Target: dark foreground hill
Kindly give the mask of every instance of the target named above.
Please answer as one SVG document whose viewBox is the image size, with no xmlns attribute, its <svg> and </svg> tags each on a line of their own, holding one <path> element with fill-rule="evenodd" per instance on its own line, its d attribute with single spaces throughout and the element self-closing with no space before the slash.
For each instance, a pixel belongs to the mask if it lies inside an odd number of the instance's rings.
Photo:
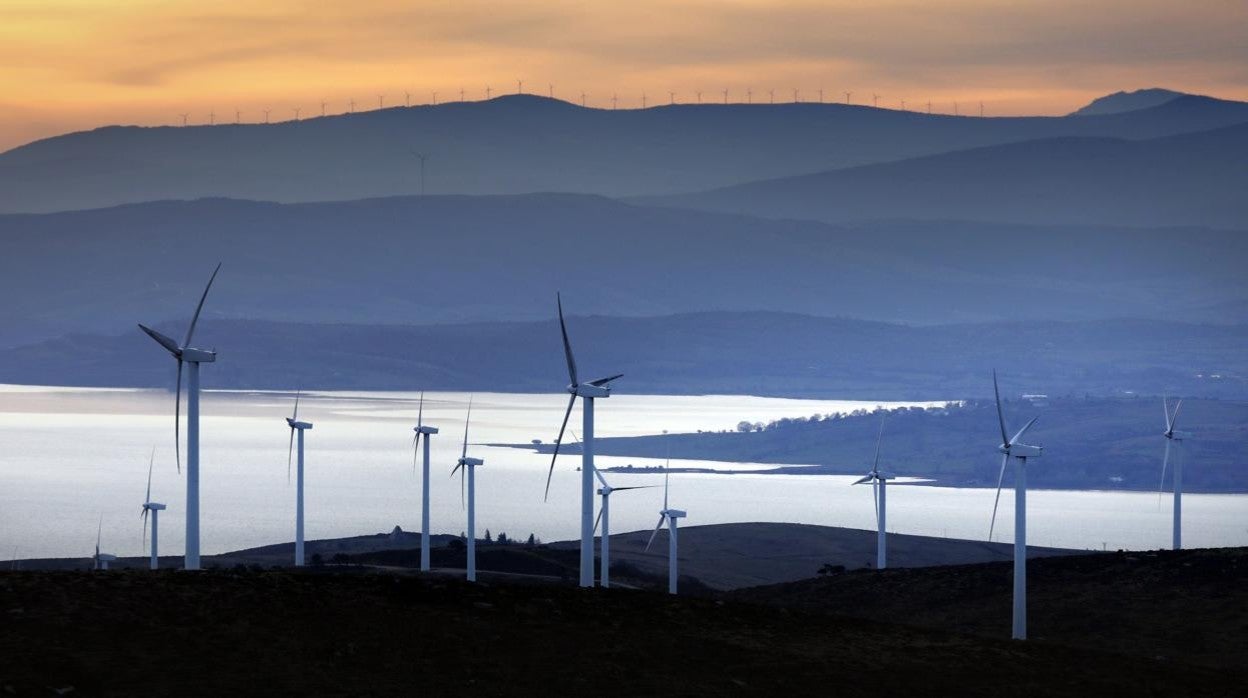
<svg viewBox="0 0 1248 698">
<path fill-rule="evenodd" d="M 1056 644 L 1154 658 L 1169 663 L 1187 662 L 1244 673 L 1243 650 L 1248 644 L 1248 548 L 1228 548 L 1173 551 L 1129 552 L 1034 559 L 1028 564 L 1029 637 Z M 1012 562 L 849 573 L 731 592 L 726 599 L 771 605 L 795 613 L 822 613 L 995 637 L 1009 633 L 1010 623 Z"/>
<path fill-rule="evenodd" d="M 429 694 L 776 695 L 932 695 L 1236 695 L 1245 677 L 1234 656 L 1245 645 L 1243 551 L 1187 553 L 1174 574 L 1167 555 L 1094 571 L 1108 555 L 1033 563 L 1038 578 L 1032 625 L 1039 639 L 1022 644 L 1002 640 L 1009 621 L 1004 565 L 841 575 L 822 584 L 860 580 L 854 613 L 860 616 L 876 608 L 934 608 L 903 619 L 910 624 L 926 623 L 934 611 L 992 627 L 986 635 L 958 633 L 959 623 L 940 629 L 825 613 L 826 606 L 777 607 L 790 587 L 760 589 L 719 599 L 674 598 L 648 592 L 580 590 L 564 585 L 465 584 L 438 577 L 275 571 L 61 573 L 0 573 L 6 632 L 0 634 L 0 689 L 11 695 L 45 695 L 72 689 L 76 695 L 215 695 L 247 692 L 392 695 Z M 1072 640 L 1052 630 L 1058 617 L 1090 631 Z M 1046 600 L 1043 588 L 1060 584 L 1063 599 Z M 904 588 L 892 580 L 908 574 Z"/>
</svg>

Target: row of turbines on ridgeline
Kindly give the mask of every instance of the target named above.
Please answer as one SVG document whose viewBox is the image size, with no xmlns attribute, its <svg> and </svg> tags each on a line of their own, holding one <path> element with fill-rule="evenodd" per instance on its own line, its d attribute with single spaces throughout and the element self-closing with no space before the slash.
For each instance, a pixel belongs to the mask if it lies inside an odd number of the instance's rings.
<svg viewBox="0 0 1248 698">
<path fill-rule="evenodd" d="M 808 94 L 818 95 L 816 99 L 803 99 L 803 92 L 797 88 L 791 89 L 791 98 L 786 100 L 783 91 L 780 96 L 781 102 L 777 102 L 777 90 L 769 89 L 758 92 L 759 100 L 755 101 L 755 91 L 750 87 L 737 94 L 745 96 L 744 104 L 810 103 L 823 104 L 829 103 L 825 98 L 825 90 L 821 88 Z M 696 103 L 701 104 L 730 104 L 730 89 L 722 89 L 717 94 L 697 90 L 693 92 L 695 102 L 679 102 L 682 92 L 668 91 L 669 105 Z M 357 103 L 354 98 L 341 103 L 346 108 L 337 114 L 354 114 L 357 110 Z M 947 114 L 964 116 L 961 102 L 954 101 L 949 104 Z M 303 118 L 304 106 L 294 106 L 289 108 L 295 122 Z M 907 107 L 907 99 L 894 97 L 897 111 L 916 111 Z M 332 103 L 323 99 L 319 104 L 319 115 L 323 117 L 331 115 L 328 109 Z M 642 92 L 638 103 L 643 110 L 653 105 L 646 92 Z M 612 111 L 618 109 L 622 103 L 618 93 L 613 93 L 609 99 Z M 376 110 L 386 109 L 386 94 L 378 94 L 376 98 Z M 855 92 L 845 91 L 838 94 L 844 97 L 843 104 L 852 105 Z M 871 93 L 871 106 L 879 109 L 883 95 Z M 588 107 L 590 95 L 582 91 L 578 94 L 581 107 Z M 426 105 L 435 106 L 439 104 L 439 91 L 430 91 L 431 99 Z M 191 113 L 180 113 L 181 126 L 190 126 Z M 206 125 L 212 126 L 218 123 L 215 111 L 209 111 Z M 930 100 L 918 104 L 925 107 L 925 112 L 932 115 L 935 103 Z M 412 107 L 413 92 L 404 92 L 404 107 Z M 263 117 L 262 123 L 271 123 L 272 109 L 262 109 Z M 495 91 L 488 84 L 484 90 L 485 101 L 492 99 Z M 243 110 L 235 109 L 233 124 L 242 123 Z M 466 89 L 460 88 L 458 92 L 460 102 L 470 101 Z M 978 117 L 985 117 L 984 101 L 978 101 Z M 547 97 L 555 99 L 555 85 L 548 84 Z M 703 100 L 703 94 L 715 94 L 722 98 L 715 100 Z M 524 94 L 522 81 L 517 81 L 517 94 Z"/>
<path fill-rule="evenodd" d="M 611 385 L 622 373 L 581 383 L 560 300 L 557 294 L 557 310 L 569 379 L 567 408 L 556 439 L 546 483 L 546 499 L 570 416 L 577 399 L 582 398 L 581 487 L 579 586 L 594 587 L 594 539 L 601 524 L 600 585 L 609 587 L 610 494 L 643 487 L 611 487 L 594 466 L 594 428 L 595 400 L 610 397 Z M 199 521 L 199 364 L 215 362 L 215 352 L 194 348 L 191 343 L 204 302 L 221 267 L 219 263 L 200 299 L 184 340 L 180 343 L 142 324 L 138 326 L 175 357 L 178 366 L 175 399 L 175 439 L 180 474 L 180 412 L 182 376 L 185 365 L 187 377 L 187 458 L 185 570 L 200 570 Z M 1044 448 L 1021 441 L 1038 418 L 1033 418 L 1010 437 L 994 369 L 993 386 L 1001 439 L 998 449 L 1002 456 L 988 539 L 995 533 L 995 520 L 1006 469 L 1011 459 L 1015 462 L 1015 508 L 1012 637 L 1026 639 L 1026 462 L 1041 456 Z M 467 514 L 467 579 L 475 582 L 475 472 L 485 461 L 468 455 L 468 435 L 472 407 L 470 398 L 460 456 L 450 474 L 461 476 L 461 494 Z M 430 438 L 440 430 L 423 422 L 423 396 L 422 392 L 413 442 L 413 458 L 423 455 L 422 480 L 420 570 L 430 571 Z M 297 452 L 295 566 L 304 565 L 303 486 L 305 433 L 314 425 L 298 418 L 299 396 L 296 392 L 294 411 L 286 420 L 292 434 L 288 456 L 288 479 L 292 452 Z M 852 484 L 872 483 L 877 529 L 877 569 L 887 568 L 886 529 L 886 489 L 893 475 L 879 468 L 884 424 L 882 420 L 871 471 Z M 669 529 L 669 593 L 677 593 L 678 521 L 688 513 L 668 505 L 670 458 L 664 469 L 664 502 L 658 522 L 646 546 L 647 552 L 665 523 Z M 1175 429 L 1182 399 L 1171 409 L 1167 399 L 1162 398 L 1165 415 L 1164 448 L 1161 491 L 1164 485 L 1172 450 L 1181 446 L 1186 434 Z M 143 505 L 144 522 L 151 515 L 150 567 L 158 567 L 157 541 L 158 515 L 166 505 L 151 501 L 151 477 L 154 455 L 149 462 L 147 498 Z M 1182 459 L 1176 458 L 1173 474 L 1173 549 L 1181 549 Z M 106 569 L 117 557 L 99 552 L 99 530 L 94 561 L 96 569 Z M 594 516 L 594 494 L 602 498 L 598 517 Z"/>
</svg>

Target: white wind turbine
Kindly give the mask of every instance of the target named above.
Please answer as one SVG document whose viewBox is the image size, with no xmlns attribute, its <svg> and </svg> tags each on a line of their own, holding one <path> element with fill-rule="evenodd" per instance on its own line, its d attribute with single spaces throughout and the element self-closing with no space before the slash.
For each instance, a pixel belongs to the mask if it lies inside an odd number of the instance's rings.
<svg viewBox="0 0 1248 698">
<path fill-rule="evenodd" d="M 658 532 L 666 521 L 669 526 L 669 594 L 675 595 L 677 591 L 678 567 L 678 538 L 677 533 L 678 519 L 687 517 L 686 511 L 669 508 L 668 502 L 668 487 L 670 468 L 670 463 L 665 468 L 664 497 L 664 506 L 660 513 L 660 518 L 647 544 L 645 551 L 649 550 Z"/>
<path fill-rule="evenodd" d="M 115 555 L 100 552 L 100 546 L 102 531 L 102 515 L 97 530 L 97 541 L 93 558 L 93 570 L 106 571 L 109 569 L 109 563 L 118 560 Z"/>
<path fill-rule="evenodd" d="M 993 373 L 994 391 L 1002 441 L 998 449 L 1003 455 L 989 537 L 991 541 L 1003 478 L 1008 460 L 1012 457 L 1017 461 L 1015 472 L 1015 514 L 1012 639 L 1026 640 L 1026 464 L 1028 458 L 1039 458 L 1042 454 L 1042 447 L 1023 444 L 1020 439 L 1039 417 L 1033 418 L 1011 438 L 1008 437 L 1006 424 L 1003 414 L 995 369 Z"/>
<path fill-rule="evenodd" d="M 596 533 L 600 522 L 602 527 L 600 550 L 600 585 L 604 588 L 609 588 L 610 548 L 609 510 L 610 502 L 610 496 L 613 492 L 649 488 L 653 486 L 611 487 L 596 469 L 594 474 L 602 485 L 597 491 L 601 498 L 601 504 L 595 526 Z"/>
<path fill-rule="evenodd" d="M 199 509 L 199 371 L 200 363 L 213 363 L 216 358 L 215 350 L 203 350 L 190 347 L 194 331 L 208 293 L 221 267 L 220 262 L 213 273 L 200 299 L 184 340 L 181 345 L 171 338 L 141 324 L 140 328 L 169 352 L 177 361 L 177 384 L 175 396 L 175 445 L 179 473 L 180 469 L 180 415 L 182 375 L 183 363 L 189 364 L 187 381 L 188 395 L 188 444 L 187 448 L 188 464 L 186 494 L 187 500 L 184 568 L 188 570 L 200 570 Z"/>
<path fill-rule="evenodd" d="M 304 547 L 304 477 L 305 431 L 313 428 L 312 423 L 298 420 L 298 406 L 301 392 L 297 391 L 293 412 L 286 420 L 290 428 L 290 443 L 288 449 L 288 483 L 290 477 L 291 457 L 295 444 L 295 436 L 297 431 L 298 435 L 296 482 L 296 524 L 294 561 L 295 567 L 303 567 L 305 562 Z"/>
<path fill-rule="evenodd" d="M 566 412 L 555 445 L 546 485 L 546 497 L 548 497 L 551 478 L 565 429 L 577 397 L 583 397 L 583 431 L 585 435 L 582 443 L 580 573 L 579 586 L 591 588 L 594 584 L 594 531 L 593 520 L 594 468 L 593 455 L 594 433 L 594 399 L 610 397 L 610 383 L 623 375 L 619 374 L 585 383 L 580 383 L 562 312 L 561 298 L 557 293 L 557 303 L 560 326 L 570 382 L 566 389 L 570 396 Z"/>
<path fill-rule="evenodd" d="M 863 477 L 853 483 L 855 485 L 871 482 L 873 486 L 873 495 L 877 524 L 877 569 L 886 569 L 886 491 L 887 481 L 895 477 L 891 474 L 879 470 L 879 457 L 885 418 L 882 416 L 872 469 Z"/>
<path fill-rule="evenodd" d="M 166 509 L 166 504 L 151 501 L 151 483 L 154 460 L 154 447 L 149 461 L 149 470 L 147 484 L 147 491 L 141 514 L 144 524 L 144 538 L 146 539 L 147 520 L 150 512 L 151 518 L 150 563 L 150 569 L 155 570 L 159 568 L 158 557 L 158 512 Z"/>
<path fill-rule="evenodd" d="M 415 434 L 413 442 L 413 469 L 416 465 L 417 454 L 420 450 L 420 438 L 424 435 L 422 477 L 421 549 L 420 560 L 420 570 L 429 572 L 430 566 L 430 455 L 430 436 L 439 433 L 438 428 L 423 424 L 423 405 L 424 393 L 422 390 L 418 415 L 418 424 L 414 428 Z"/>
<path fill-rule="evenodd" d="M 468 581 L 476 581 L 475 511 L 475 468 L 484 464 L 484 460 L 467 457 L 466 453 L 468 438 L 468 431 L 472 401 L 470 397 L 465 425 L 464 438 L 461 456 L 451 474 L 453 478 L 456 471 L 460 471 L 461 477 L 461 493 L 463 481 L 466 476 L 467 486 L 467 551 L 466 576 Z"/>
<path fill-rule="evenodd" d="M 1171 451 L 1172 443 L 1179 449 L 1179 455 L 1176 459 L 1173 477 L 1173 495 L 1172 548 L 1177 550 L 1182 548 L 1181 537 L 1182 459 L 1182 442 L 1189 435 L 1185 432 L 1176 431 L 1175 426 L 1178 414 L 1182 404 L 1182 398 L 1178 401 L 1172 414 L 1169 408 L 1167 398 L 1163 397 L 1163 406 L 1166 430 L 1163 434 L 1165 440 L 1165 453 L 1163 459 L 1163 466 L 1159 488 L 1159 500 L 1164 487 L 1165 477 Z"/>
</svg>

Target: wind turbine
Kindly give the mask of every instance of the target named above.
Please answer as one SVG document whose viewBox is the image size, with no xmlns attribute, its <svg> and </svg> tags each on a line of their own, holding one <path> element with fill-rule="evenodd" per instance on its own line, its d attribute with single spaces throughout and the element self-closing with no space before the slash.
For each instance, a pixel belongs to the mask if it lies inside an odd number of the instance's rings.
<svg viewBox="0 0 1248 698">
<path fill-rule="evenodd" d="M 100 571 L 107 571 L 109 568 L 109 563 L 118 560 L 115 555 L 100 552 L 100 546 L 102 531 L 102 514 L 97 529 L 97 541 L 93 558 L 93 569 Z"/>
<path fill-rule="evenodd" d="M 747 88 L 746 92 L 747 96 L 747 104 L 752 104 L 752 88 Z"/>
<path fill-rule="evenodd" d="M 769 103 L 774 104 L 774 89 L 770 89 L 768 90 L 769 98 Z"/>
<path fill-rule="evenodd" d="M 486 98 L 487 102 L 490 98 L 491 92 L 491 88 L 488 84 L 485 88 Z"/>
<path fill-rule="evenodd" d="M 189 114 L 185 113 L 181 113 L 180 115 L 182 120 L 182 126 L 186 128 L 187 125 Z"/>
<path fill-rule="evenodd" d="M 796 87 L 793 90 L 793 102 L 796 103 L 799 101 L 799 91 Z"/>
<path fill-rule="evenodd" d="M 264 110 L 263 111 L 265 116 L 264 119 L 264 123 L 267 124 L 269 123 L 271 110 L 267 109 L 266 109 Z"/>
<path fill-rule="evenodd" d="M 430 464 L 430 443 L 429 436 L 439 433 L 439 428 L 423 425 L 423 404 L 424 394 L 422 390 L 418 415 L 418 424 L 414 429 L 415 433 L 413 444 L 413 468 L 415 469 L 417 453 L 420 447 L 420 437 L 424 435 L 422 478 L 421 549 L 420 562 L 422 571 L 429 571 L 430 567 L 429 539 L 430 535 L 430 482 L 429 478 Z"/>
<path fill-rule="evenodd" d="M 175 340 L 141 324 L 139 328 L 156 341 L 177 360 L 177 371 L 175 401 L 175 445 L 178 467 L 180 473 L 180 407 L 183 363 L 189 364 L 187 380 L 188 430 L 188 455 L 185 552 L 184 568 L 190 570 L 200 569 L 199 518 L 199 377 L 200 364 L 216 362 L 216 350 L 204 350 L 191 347 L 191 342 L 204 302 L 221 267 L 220 262 L 213 273 L 200 299 L 183 342 L 179 345 Z"/>
<path fill-rule="evenodd" d="M 1182 448 L 1182 442 L 1189 434 L 1175 430 L 1175 425 L 1182 402 L 1180 398 L 1172 414 L 1168 405 L 1168 399 L 1163 396 L 1163 406 L 1166 430 L 1162 433 L 1166 440 L 1161 479 L 1159 486 L 1159 502 L 1165 479 L 1172 443 L 1178 448 Z M 1182 485 L 1182 458 L 1178 457 L 1176 461 L 1173 478 L 1173 501 L 1172 548 L 1176 550 L 1181 549 L 1181 507 Z"/>
<path fill-rule="evenodd" d="M 475 512 L 475 467 L 483 465 L 484 461 L 480 459 L 467 457 L 466 452 L 472 401 L 470 397 L 465 425 L 464 438 L 461 456 L 451 474 L 452 478 L 457 470 L 461 473 L 461 487 L 466 471 L 467 489 L 467 558 L 466 571 L 467 581 L 476 582 Z"/>
<path fill-rule="evenodd" d="M 850 104 L 850 100 L 852 96 L 852 92 L 844 92 L 845 98 L 845 102 L 846 104 Z"/>
<path fill-rule="evenodd" d="M 584 91 L 580 93 L 582 107 L 586 107 L 586 103 L 587 95 Z"/>
<path fill-rule="evenodd" d="M 323 118 L 326 114 L 327 101 L 320 101 L 320 114 Z"/>
<path fill-rule="evenodd" d="M 678 548 L 677 525 L 678 519 L 687 517 L 687 512 L 670 508 L 668 504 L 668 481 L 670 466 L 665 468 L 664 497 L 664 506 L 660 513 L 660 518 L 647 544 L 645 551 L 649 550 L 658 532 L 666 521 L 669 526 L 669 594 L 677 595 L 678 563 Z"/>
<path fill-rule="evenodd" d="M 210 111 L 209 116 L 209 125 L 215 125 L 215 111 Z"/>
<path fill-rule="evenodd" d="M 522 85 L 523 87 L 523 81 L 519 79 L 517 79 L 517 94 L 523 94 Z"/>
<path fill-rule="evenodd" d="M 294 563 L 296 567 L 304 566 L 304 460 L 305 431 L 313 428 L 312 423 L 298 420 L 298 406 L 301 392 L 297 391 L 292 416 L 285 419 L 290 429 L 290 441 L 288 449 L 288 482 L 290 476 L 291 456 L 295 443 L 296 431 L 298 435 L 298 450 L 296 476 L 296 522 Z"/>
<path fill-rule="evenodd" d="M 1008 460 L 1012 457 L 1017 461 L 1015 473 L 1015 516 L 1012 639 L 1026 640 L 1026 463 L 1028 458 L 1039 458 L 1042 454 L 1042 447 L 1024 444 L 1020 440 L 1039 417 L 1034 417 L 1010 439 L 1003 414 L 995 369 L 993 373 L 994 391 L 1002 441 L 998 448 L 1003 455 L 989 537 L 991 541 L 1003 478 Z"/>
<path fill-rule="evenodd" d="M 561 298 L 557 293 L 557 305 L 563 344 L 570 382 L 566 389 L 571 394 L 555 446 L 547 480 L 545 498 L 549 496 L 549 487 L 564 432 L 577 397 L 583 397 L 583 431 L 584 437 L 582 441 L 580 575 L 579 586 L 591 588 L 594 584 L 593 562 L 594 558 L 593 544 L 594 536 L 593 516 L 594 468 L 593 454 L 594 434 L 594 402 L 596 398 L 606 398 L 610 396 L 610 383 L 623 375 L 619 374 L 585 383 L 580 382 L 562 311 Z"/>
<path fill-rule="evenodd" d="M 147 516 L 151 513 L 150 570 L 158 569 L 158 512 L 166 509 L 166 504 L 151 501 L 151 483 L 155 448 L 152 453 L 149 463 L 149 469 L 147 485 L 147 492 L 141 514 L 144 524 L 144 536 L 146 540 Z"/>
<path fill-rule="evenodd" d="M 702 90 L 697 90 L 699 91 L 695 91 L 697 103 L 700 104 L 702 103 Z"/>
<path fill-rule="evenodd" d="M 602 485 L 597 491 L 601 498 L 601 504 L 595 526 L 595 533 L 600 522 L 602 526 L 600 553 L 600 585 L 604 588 L 609 588 L 610 547 L 609 510 L 610 496 L 613 492 L 649 488 L 653 486 L 637 486 L 612 488 L 599 472 L 595 469 L 594 474 Z"/>
<path fill-rule="evenodd" d="M 613 93 L 612 100 L 612 110 L 616 110 L 618 106 L 618 94 Z"/>
<path fill-rule="evenodd" d="M 674 98 L 675 92 L 671 91 L 669 91 L 669 104 L 674 105 Z"/>
<path fill-rule="evenodd" d="M 880 95 L 873 93 L 872 98 L 873 96 L 873 107 L 878 108 L 878 101 L 880 97 Z"/>
<path fill-rule="evenodd" d="M 295 121 L 299 121 L 302 107 L 292 107 L 295 117 Z"/>
<path fill-rule="evenodd" d="M 410 102 L 411 94 L 408 90 L 404 92 L 405 100 L 405 107 L 410 107 Z"/>
<path fill-rule="evenodd" d="M 877 554 L 876 569 L 886 569 L 886 488 L 887 480 L 895 478 L 891 473 L 879 471 L 879 456 L 885 417 L 882 416 L 872 469 L 863 477 L 853 483 L 855 485 L 871 482 L 877 522 Z"/>
<path fill-rule="evenodd" d="M 725 105 L 728 104 L 728 95 L 729 91 L 728 89 L 724 89 L 723 91 L 722 89 L 723 98 L 723 102 Z"/>
<path fill-rule="evenodd" d="M 420 160 L 420 192 L 421 196 L 425 196 L 425 167 L 427 154 L 418 152 L 413 148 L 409 147 L 409 151 Z"/>
<path fill-rule="evenodd" d="M 433 90 L 432 95 L 432 104 L 436 106 L 438 104 L 437 99 L 438 92 Z"/>
<path fill-rule="evenodd" d="M 384 108 L 384 95 L 379 94 L 378 96 L 377 94 L 378 100 L 378 109 L 380 110 Z"/>
</svg>

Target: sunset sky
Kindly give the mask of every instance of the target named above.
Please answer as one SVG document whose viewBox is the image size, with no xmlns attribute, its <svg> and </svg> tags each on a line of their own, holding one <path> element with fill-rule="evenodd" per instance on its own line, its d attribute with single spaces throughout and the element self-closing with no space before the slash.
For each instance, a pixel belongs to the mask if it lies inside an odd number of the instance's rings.
<svg viewBox="0 0 1248 698">
<path fill-rule="evenodd" d="M 214 110 L 218 121 L 260 121 L 268 108 L 274 121 L 293 118 L 297 106 L 305 116 L 343 111 L 352 98 L 359 109 L 374 108 L 381 93 L 387 106 L 401 105 L 410 91 L 412 105 L 458 98 L 461 87 L 469 99 L 482 99 L 487 85 L 497 94 L 515 92 L 518 77 L 533 92 L 579 101 L 583 90 L 590 105 L 608 107 L 615 92 L 621 108 L 639 106 L 643 90 L 652 104 L 667 102 L 669 90 L 681 101 L 722 101 L 725 87 L 731 101 L 744 101 L 747 87 L 759 102 L 774 88 L 777 101 L 791 101 L 796 88 L 802 100 L 843 100 L 847 90 L 860 105 L 879 93 L 880 106 L 918 108 L 931 99 L 935 111 L 951 111 L 954 99 L 969 107 L 983 101 L 989 114 L 1063 114 L 1108 91 L 1155 86 L 1248 100 L 1248 2 L 1240 0 L 636 0 L 630 2 L 353 0 L 345 3 L 302 0 L 0 0 L 0 150 L 49 135 L 107 124 L 176 124 L 186 112 L 191 123 L 206 123 Z"/>
</svg>

